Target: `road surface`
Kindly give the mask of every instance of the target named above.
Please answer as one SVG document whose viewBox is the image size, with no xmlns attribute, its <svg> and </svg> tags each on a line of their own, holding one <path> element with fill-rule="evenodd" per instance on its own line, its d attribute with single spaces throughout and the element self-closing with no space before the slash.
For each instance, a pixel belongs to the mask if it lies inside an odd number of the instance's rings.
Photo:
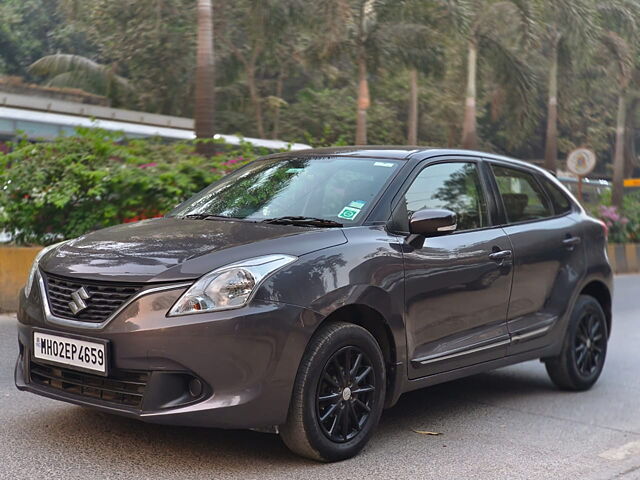
<svg viewBox="0 0 640 480">
<path fill-rule="evenodd" d="M 580 393 L 559 392 L 551 384 L 541 363 L 534 361 L 404 395 L 394 408 L 386 411 L 371 444 L 356 458 L 336 464 L 318 464 L 292 456 L 275 435 L 244 431 L 227 431 L 150 425 L 19 392 L 13 385 L 13 370 L 17 349 L 14 315 L 0 316 L 0 479 L 64 478 L 69 479 L 236 479 L 388 479 L 392 478 L 433 479 L 640 479 L 640 276 L 621 276 L 616 279 L 613 332 L 603 376 L 591 391 Z M 413 430 L 439 432 L 438 436 L 419 434 Z"/>
</svg>

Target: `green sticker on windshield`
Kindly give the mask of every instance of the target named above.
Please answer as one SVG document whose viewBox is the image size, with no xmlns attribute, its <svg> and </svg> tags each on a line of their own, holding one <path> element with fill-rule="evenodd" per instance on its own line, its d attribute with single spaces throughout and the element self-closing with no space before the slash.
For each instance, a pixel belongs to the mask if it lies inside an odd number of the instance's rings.
<svg viewBox="0 0 640 480">
<path fill-rule="evenodd" d="M 348 206 L 343 208 L 341 212 L 338 215 L 339 218 L 347 220 L 354 220 L 359 213 L 360 213 L 360 209 L 349 207 Z"/>
</svg>

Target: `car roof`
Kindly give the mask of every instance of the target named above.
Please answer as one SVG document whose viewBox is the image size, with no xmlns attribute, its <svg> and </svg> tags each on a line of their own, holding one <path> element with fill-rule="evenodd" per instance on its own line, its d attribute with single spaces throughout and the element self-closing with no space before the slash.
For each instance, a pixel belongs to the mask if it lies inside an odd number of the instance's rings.
<svg viewBox="0 0 640 480">
<path fill-rule="evenodd" d="M 314 148 L 291 152 L 284 152 L 278 155 L 286 156 L 291 153 L 296 155 L 323 156 L 338 156 L 383 158 L 394 159 L 408 159 L 410 155 L 427 149 L 418 147 L 404 146 L 341 146 L 339 147 L 332 147 Z"/>
<path fill-rule="evenodd" d="M 531 163 L 496 154 L 472 150 L 458 149 L 437 148 L 413 146 L 341 146 L 339 147 L 333 147 L 315 148 L 277 154 L 275 156 L 299 155 L 318 156 L 340 156 L 357 157 L 384 158 L 400 160 L 407 160 L 415 158 L 420 158 L 424 159 L 441 156 L 467 156 L 482 157 L 491 160 L 496 160 L 531 169 L 549 175 L 548 171 Z"/>
</svg>

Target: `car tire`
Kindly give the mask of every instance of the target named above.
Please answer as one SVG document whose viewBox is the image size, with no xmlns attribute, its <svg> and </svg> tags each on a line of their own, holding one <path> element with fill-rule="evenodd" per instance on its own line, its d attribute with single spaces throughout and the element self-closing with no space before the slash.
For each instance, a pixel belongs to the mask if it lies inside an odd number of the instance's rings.
<svg viewBox="0 0 640 480">
<path fill-rule="evenodd" d="M 377 425 L 383 408 L 386 382 L 385 362 L 380 347 L 375 338 L 365 328 L 345 322 L 334 322 L 321 327 L 313 336 L 303 357 L 297 373 L 286 423 L 280 427 L 280 436 L 289 449 L 298 455 L 318 461 L 331 462 L 353 457 L 366 445 Z"/>
<path fill-rule="evenodd" d="M 561 389 L 577 391 L 587 390 L 593 386 L 601 374 L 606 357 L 608 333 L 606 316 L 599 302 L 593 297 L 586 295 L 580 295 L 577 300 L 572 312 L 560 355 L 556 357 L 545 359 L 546 370 L 554 384 Z"/>
</svg>

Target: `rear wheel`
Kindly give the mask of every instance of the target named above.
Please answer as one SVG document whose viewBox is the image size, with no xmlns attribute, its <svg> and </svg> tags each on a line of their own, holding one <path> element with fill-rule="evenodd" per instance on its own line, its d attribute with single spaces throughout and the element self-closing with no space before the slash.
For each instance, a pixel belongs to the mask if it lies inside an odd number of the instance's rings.
<svg viewBox="0 0 640 480">
<path fill-rule="evenodd" d="M 286 445 L 294 452 L 305 457 L 320 461 L 337 461 L 354 456 L 366 445 L 378 422 L 383 408 L 386 381 L 383 355 L 375 338 L 364 328 L 349 323 L 337 322 L 322 327 L 311 340 L 298 371 L 287 421 L 280 429 L 280 435 Z"/>
<path fill-rule="evenodd" d="M 598 379 L 602 371 L 606 356 L 608 336 L 606 317 L 599 302 L 593 297 L 586 295 L 580 295 L 574 307 L 565 337 L 562 351 L 559 356 L 545 360 L 546 368 L 551 379 L 559 388 L 570 390 L 585 390 L 590 388 Z"/>
</svg>

